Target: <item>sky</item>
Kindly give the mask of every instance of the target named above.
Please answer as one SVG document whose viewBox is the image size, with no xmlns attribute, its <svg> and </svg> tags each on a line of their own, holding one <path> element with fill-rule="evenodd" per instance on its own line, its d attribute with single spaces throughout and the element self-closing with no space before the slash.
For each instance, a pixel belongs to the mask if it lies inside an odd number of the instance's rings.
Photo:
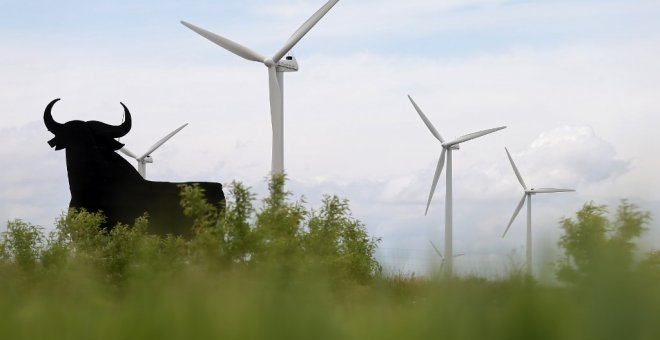
<svg viewBox="0 0 660 340">
<path fill-rule="evenodd" d="M 324 193 L 349 199 L 354 216 L 363 222 L 371 235 L 383 238 L 377 255 L 387 270 L 404 274 L 425 273 L 439 265 L 428 241 L 444 245 L 444 173 L 427 216 L 423 215 L 440 147 L 406 97 L 410 94 L 446 140 L 498 125 L 508 128 L 465 143 L 454 154 L 454 252 L 464 254 L 453 263 L 457 272 L 499 274 L 523 263 L 525 232 L 523 211 L 505 238 L 501 236 L 523 192 L 503 150 L 507 146 L 528 186 L 575 188 L 576 192 L 532 197 L 535 268 L 544 268 L 556 257 L 560 218 L 572 216 L 587 201 L 608 205 L 613 212 L 622 198 L 659 217 L 659 205 L 660 96 L 660 2 L 653 0 L 446 0 L 342 0 L 292 49 L 301 69 L 284 77 L 285 166 L 291 191 L 317 208 Z M 120 141 L 137 154 L 183 123 L 190 125 L 154 153 L 146 172 L 150 180 L 244 182 L 263 198 L 270 166 L 271 132 L 266 68 L 260 64 L 242 59 L 200 37 L 179 23 L 182 19 L 240 43 L 266 56 L 274 53 L 325 0 L 157 1 L 14 1 L 0 0 L 0 155 L 3 171 L 0 181 L 0 222 L 19 218 L 52 229 L 54 220 L 68 207 L 69 196 L 64 151 L 56 152 L 45 143 L 53 136 L 43 126 L 43 109 L 51 99 L 62 98 L 53 111 L 56 120 L 98 120 L 113 124 L 121 123 L 123 101 L 133 113 L 133 129 Z M 657 222 L 652 222 L 642 248 L 655 249 L 660 242 Z"/>
</svg>

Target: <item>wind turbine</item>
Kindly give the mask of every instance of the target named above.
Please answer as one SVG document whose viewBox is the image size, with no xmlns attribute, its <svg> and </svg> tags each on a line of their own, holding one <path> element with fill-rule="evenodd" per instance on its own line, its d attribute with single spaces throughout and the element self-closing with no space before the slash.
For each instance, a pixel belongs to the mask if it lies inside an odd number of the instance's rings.
<svg viewBox="0 0 660 340">
<path fill-rule="evenodd" d="M 526 271 L 528 275 L 532 275 L 532 247 L 531 214 L 531 196 L 535 194 L 544 193 L 571 192 L 576 190 L 571 189 L 541 188 L 532 188 L 528 189 L 521 176 L 507 148 L 505 150 L 514 172 L 519 182 L 524 189 L 524 193 L 512 216 L 502 237 L 504 237 L 525 203 L 525 199 L 527 199 L 527 224 L 526 247 Z"/>
<path fill-rule="evenodd" d="M 283 155 L 283 76 L 283 72 L 298 72 L 298 65 L 296 59 L 291 54 L 282 59 L 299 41 L 339 0 L 329 0 L 303 24 L 293 34 L 280 49 L 270 59 L 238 43 L 184 21 L 180 21 L 182 24 L 214 43 L 235 54 L 245 59 L 262 63 L 268 68 L 269 78 L 269 91 L 272 129 L 272 174 L 280 174 L 284 172 Z"/>
<path fill-rule="evenodd" d="M 439 160 L 433 179 L 432 184 L 427 203 L 425 215 L 427 214 L 437 183 L 443 169 L 445 158 L 447 163 L 446 182 L 445 217 L 445 253 L 444 257 L 447 261 L 447 265 L 445 268 L 445 276 L 451 276 L 453 271 L 452 232 L 452 151 L 459 149 L 459 144 L 494 132 L 506 128 L 504 126 L 480 131 L 468 134 L 446 143 L 441 136 L 411 97 L 408 95 L 409 99 L 417 112 L 434 137 L 440 141 L 442 148 Z"/>
<path fill-rule="evenodd" d="M 442 272 L 445 261 L 445 259 L 444 257 L 439 250 L 432 241 L 429 241 L 436 253 L 441 259 L 440 271 Z M 459 257 L 465 255 L 461 253 L 459 254 L 457 254 L 453 255 L 453 258 Z"/>
<path fill-rule="evenodd" d="M 138 157 L 138 156 L 126 148 L 124 147 L 119 150 L 126 155 L 137 160 L 138 164 L 138 171 L 142 177 L 146 179 L 146 163 L 153 163 L 153 159 L 150 154 L 152 153 L 168 140 L 181 130 L 189 124 L 185 123 L 161 139 L 149 148 L 145 153 Z"/>
</svg>

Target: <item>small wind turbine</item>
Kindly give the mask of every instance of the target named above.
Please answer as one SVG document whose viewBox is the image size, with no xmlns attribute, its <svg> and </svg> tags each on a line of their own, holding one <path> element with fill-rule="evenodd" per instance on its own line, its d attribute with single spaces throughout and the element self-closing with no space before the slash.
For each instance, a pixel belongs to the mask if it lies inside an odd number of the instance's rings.
<svg viewBox="0 0 660 340">
<path fill-rule="evenodd" d="M 507 148 L 505 150 L 514 172 L 519 182 L 524 189 L 524 193 L 512 216 L 502 237 L 504 237 L 515 219 L 525 203 L 525 199 L 527 199 L 527 224 L 526 247 L 526 271 L 528 275 L 532 275 L 532 242 L 531 219 L 531 196 L 535 194 L 544 193 L 571 192 L 576 191 L 572 189 L 540 188 L 532 188 L 528 189 L 521 176 Z"/>
<path fill-rule="evenodd" d="M 187 122 L 181 126 L 162 138 L 152 146 L 143 154 L 139 157 L 128 149 L 124 147 L 119 150 L 126 155 L 137 160 L 138 164 L 138 171 L 142 177 L 146 179 L 146 163 L 153 163 L 153 159 L 150 154 L 152 153 L 168 140 L 181 130 L 189 124 Z"/>
<path fill-rule="evenodd" d="M 459 150 L 459 144 L 494 132 L 506 128 L 504 126 L 480 131 L 468 134 L 446 143 L 429 120 L 409 95 L 408 97 L 417 112 L 435 138 L 441 142 L 442 149 L 437 167 L 434 175 L 432 184 L 427 203 L 425 215 L 427 214 L 436 186 L 445 162 L 445 156 L 447 161 L 446 184 L 445 215 L 445 253 L 444 257 L 447 261 L 447 265 L 445 268 L 445 276 L 451 276 L 453 271 L 452 230 L 452 150 Z"/>
<path fill-rule="evenodd" d="M 269 76 L 269 91 L 272 129 L 272 174 L 280 174 L 284 172 L 283 155 L 283 72 L 298 72 L 298 65 L 296 59 L 291 55 L 287 55 L 286 58 L 282 59 L 299 41 L 339 0 L 330 0 L 316 12 L 299 28 L 293 34 L 287 41 L 280 50 L 275 53 L 272 57 L 268 58 L 248 48 L 233 41 L 181 20 L 182 24 L 214 43 L 235 54 L 245 59 L 262 63 L 268 68 Z"/>
<path fill-rule="evenodd" d="M 442 272 L 445 261 L 445 259 L 444 257 L 439 250 L 432 241 L 429 241 L 436 253 L 441 259 L 440 272 Z M 456 254 L 452 256 L 454 258 L 459 257 L 465 255 L 461 253 L 460 254 Z"/>
</svg>

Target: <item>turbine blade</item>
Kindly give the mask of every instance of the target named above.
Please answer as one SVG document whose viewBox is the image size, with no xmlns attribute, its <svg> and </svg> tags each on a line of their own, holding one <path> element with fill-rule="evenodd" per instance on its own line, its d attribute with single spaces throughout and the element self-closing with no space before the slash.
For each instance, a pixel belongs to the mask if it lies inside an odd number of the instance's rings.
<svg viewBox="0 0 660 340">
<path fill-rule="evenodd" d="M 524 182 L 520 174 L 518 169 L 515 164 L 507 148 L 505 146 L 505 150 L 507 154 L 508 158 L 516 176 L 519 182 L 526 191 L 527 189 L 526 185 Z"/>
<path fill-rule="evenodd" d="M 511 225 L 519 213 L 522 208 L 522 207 L 524 204 L 525 199 L 527 195 L 527 193 L 525 193 L 517 206 L 509 222 L 505 231 L 502 236 L 503 237 L 505 236 L 509 229 Z"/>
<path fill-rule="evenodd" d="M 507 127 L 505 126 L 501 126 L 503 127 L 499 127 L 480 131 L 468 134 L 460 137 L 455 140 L 445 144 L 447 145 L 445 146 L 450 146 L 458 144 L 467 141 L 486 135 L 503 129 Z"/>
<path fill-rule="evenodd" d="M 441 258 L 443 258 L 443 256 L 439 250 L 432 241 L 429 241 L 431 245 L 435 251 L 437 255 Z"/>
<path fill-rule="evenodd" d="M 186 123 L 181 126 L 162 138 L 149 148 L 147 152 L 145 152 L 141 157 L 140 155 L 139 159 L 143 159 L 148 156 L 176 134 L 181 130 L 189 124 L 187 123 Z"/>
<path fill-rule="evenodd" d="M 425 215 L 429 212 L 428 211 L 435 189 L 444 166 L 446 150 L 443 148 L 441 153 L 440 156 L 436 170 L 434 175 L 430 192 L 426 208 Z"/>
<path fill-rule="evenodd" d="M 245 59 L 259 62 L 263 62 L 266 58 L 258 53 L 240 44 L 233 41 L 184 21 L 181 21 L 182 24 L 192 30 L 214 43 L 235 54 Z"/>
<path fill-rule="evenodd" d="M 430 121 L 411 97 L 409 94 L 408 97 L 412 104 L 423 121 L 428 128 L 436 139 L 437 139 L 442 143 L 444 143 L 444 140 L 435 128 Z"/>
<path fill-rule="evenodd" d="M 307 34 L 320 20 L 339 0 L 330 0 L 313 14 L 306 22 L 301 25 L 287 41 L 281 49 L 273 55 L 272 60 L 276 63 L 294 46 L 301 40 L 303 36 Z"/>
<path fill-rule="evenodd" d="M 535 188 L 534 191 L 534 193 L 549 193 L 568 192 L 573 192 L 576 190 L 572 189 L 568 189 L 548 188 Z"/>
<path fill-rule="evenodd" d="M 118 150 L 127 156 L 136 159 L 138 159 L 138 157 L 132 152 L 126 148 L 124 147 Z"/>
</svg>

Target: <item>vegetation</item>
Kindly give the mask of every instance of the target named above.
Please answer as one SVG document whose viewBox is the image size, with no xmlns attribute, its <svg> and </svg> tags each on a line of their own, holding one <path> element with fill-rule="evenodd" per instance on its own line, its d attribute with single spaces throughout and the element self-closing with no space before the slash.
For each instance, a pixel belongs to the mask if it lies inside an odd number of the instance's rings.
<svg viewBox="0 0 660 340">
<path fill-rule="evenodd" d="M 270 195 L 256 209 L 254 195 L 240 183 L 230 184 L 228 205 L 217 208 L 205 202 L 199 188 L 185 187 L 182 191 L 182 205 L 186 214 L 193 218 L 194 238 L 188 239 L 148 235 L 148 217 L 138 218 L 132 226 L 119 225 L 109 232 L 97 228 L 104 216 L 81 211 L 72 211 L 58 218 L 56 229 L 47 236 L 39 227 L 19 220 L 11 221 L 0 237 L 0 335 L 2 339 L 150 339 L 206 338 L 259 339 L 434 339 L 657 339 L 660 335 L 660 252 L 641 254 L 635 245 L 648 226 L 650 216 L 624 200 L 611 221 L 607 218 L 606 207 L 588 203 L 574 217 L 561 220 L 564 234 L 558 245 L 564 251 L 556 266 L 561 285 L 542 284 L 516 273 L 503 280 L 494 281 L 473 277 L 438 280 L 402 275 L 385 277 L 373 255 L 379 240 L 368 235 L 363 225 L 352 216 L 347 201 L 334 196 L 325 196 L 320 210 L 307 209 L 303 200 L 294 201 L 284 189 L 285 179 L 277 176 L 269 182 Z"/>
<path fill-rule="evenodd" d="M 558 243 L 565 255 L 559 261 L 557 275 L 559 279 L 566 282 L 575 283 L 586 280 L 601 279 L 600 275 L 611 275 L 614 271 L 619 275 L 625 276 L 636 270 L 634 258 L 637 250 L 634 242 L 647 230 L 646 226 L 650 220 L 650 213 L 639 211 L 637 207 L 627 201 L 623 201 L 617 210 L 615 221 L 609 221 L 606 216 L 607 207 L 603 205 L 596 205 L 592 202 L 585 204 L 581 210 L 577 212 L 576 219 L 564 218 L 561 223 L 564 234 Z M 652 253 L 646 256 L 657 256 Z"/>
</svg>

